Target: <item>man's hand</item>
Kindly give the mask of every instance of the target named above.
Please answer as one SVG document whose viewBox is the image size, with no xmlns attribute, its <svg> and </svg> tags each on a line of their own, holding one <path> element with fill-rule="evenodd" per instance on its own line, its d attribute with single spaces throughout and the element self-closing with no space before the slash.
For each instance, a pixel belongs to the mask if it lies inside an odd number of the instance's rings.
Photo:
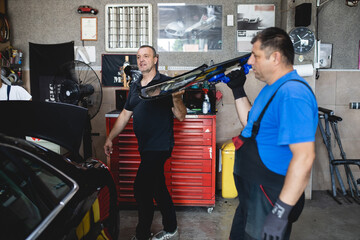
<svg viewBox="0 0 360 240">
<path fill-rule="evenodd" d="M 110 157 L 110 153 L 111 155 L 113 150 L 112 145 L 113 145 L 111 140 L 107 138 L 104 145 L 104 151 L 106 155 Z"/>
<path fill-rule="evenodd" d="M 226 75 L 230 80 L 227 84 L 229 88 L 233 89 L 236 88 L 243 87 L 246 80 L 246 76 L 243 68 L 240 69 L 231 71 L 231 72 Z"/>
<path fill-rule="evenodd" d="M 282 240 L 284 236 L 287 227 L 288 221 L 288 216 L 293 206 L 288 205 L 280 200 L 281 199 L 278 199 L 275 204 L 272 210 L 266 218 L 265 221 L 262 233 L 262 239 L 265 240 Z"/>
<path fill-rule="evenodd" d="M 173 106 L 172 109 L 174 115 L 179 121 L 183 121 L 185 118 L 187 111 L 187 110 L 182 99 L 182 96 L 185 92 L 185 90 L 183 90 L 176 92 L 172 93 Z"/>
<path fill-rule="evenodd" d="M 172 97 L 176 99 L 182 100 L 182 96 L 185 92 L 185 90 L 180 90 L 182 91 L 179 91 L 172 93 Z"/>
<path fill-rule="evenodd" d="M 243 68 L 239 69 L 241 70 L 235 70 L 226 75 L 230 80 L 227 84 L 229 88 L 231 88 L 233 92 L 235 100 L 236 99 L 241 98 L 246 96 L 246 94 L 244 90 L 244 86 L 246 79 L 246 75 Z"/>
</svg>

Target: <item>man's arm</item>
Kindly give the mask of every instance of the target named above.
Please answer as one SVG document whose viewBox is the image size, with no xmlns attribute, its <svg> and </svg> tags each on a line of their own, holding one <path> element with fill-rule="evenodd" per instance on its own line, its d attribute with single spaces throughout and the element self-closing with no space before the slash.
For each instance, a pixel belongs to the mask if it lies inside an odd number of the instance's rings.
<svg viewBox="0 0 360 240">
<path fill-rule="evenodd" d="M 129 111 L 125 109 L 123 109 L 116 121 L 105 142 L 104 147 L 105 154 L 109 157 L 112 152 L 112 141 L 118 134 L 122 132 L 132 115 L 134 113 L 131 111 Z"/>
<path fill-rule="evenodd" d="M 250 111 L 251 107 L 251 105 L 247 97 L 246 96 L 244 97 L 240 97 L 242 98 L 235 99 L 235 105 L 238 116 L 243 127 L 245 127 L 247 123 L 248 113 Z"/>
<path fill-rule="evenodd" d="M 285 179 L 284 185 L 279 196 L 272 210 L 265 220 L 261 238 L 265 240 L 276 239 L 282 240 L 288 223 L 288 217 L 292 209 L 304 191 L 309 180 L 312 165 L 315 158 L 315 146 L 314 142 L 303 142 L 305 143 L 290 144 L 290 149 L 293 154 Z"/>
<path fill-rule="evenodd" d="M 183 121 L 185 118 L 187 111 L 182 99 L 182 95 L 184 94 L 185 90 L 181 90 L 183 91 L 176 92 L 172 94 L 173 105 L 172 109 L 173 113 L 175 116 L 179 121 Z"/>
<path fill-rule="evenodd" d="M 280 200 L 289 205 L 294 206 L 304 191 L 308 183 L 311 171 L 312 166 L 315 159 L 315 142 L 303 142 L 305 143 L 290 144 L 290 149 L 293 155 L 286 175 L 284 185 L 280 194 L 279 197 Z"/>
</svg>

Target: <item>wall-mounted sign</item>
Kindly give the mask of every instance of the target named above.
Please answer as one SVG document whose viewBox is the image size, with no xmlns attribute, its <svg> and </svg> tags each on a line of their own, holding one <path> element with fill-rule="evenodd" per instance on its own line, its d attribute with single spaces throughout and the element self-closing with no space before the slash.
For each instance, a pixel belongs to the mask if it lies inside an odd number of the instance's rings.
<svg viewBox="0 0 360 240">
<path fill-rule="evenodd" d="M 250 42 L 253 37 L 260 31 L 266 28 L 275 26 L 275 4 L 238 4 L 237 7 L 237 52 L 251 52 L 252 46 Z"/>
</svg>

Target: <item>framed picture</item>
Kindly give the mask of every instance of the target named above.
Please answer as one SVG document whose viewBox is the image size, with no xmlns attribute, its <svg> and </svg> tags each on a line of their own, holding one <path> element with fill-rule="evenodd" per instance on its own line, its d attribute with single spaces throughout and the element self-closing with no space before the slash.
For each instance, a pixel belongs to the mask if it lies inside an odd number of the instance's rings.
<svg viewBox="0 0 360 240">
<path fill-rule="evenodd" d="M 173 4 L 167 3 L 165 4 L 158 4 L 158 38 L 157 43 L 159 52 L 204 52 L 212 50 L 222 50 L 222 5 L 189 5 L 182 3 L 175 3 Z"/>
<path fill-rule="evenodd" d="M 266 28 L 275 26 L 275 4 L 238 4 L 237 7 L 237 52 L 251 52 L 252 46 L 250 42 L 253 37 L 260 31 Z"/>
<path fill-rule="evenodd" d="M 97 18 L 95 17 L 81 17 L 81 40 L 84 41 L 97 41 Z"/>
</svg>

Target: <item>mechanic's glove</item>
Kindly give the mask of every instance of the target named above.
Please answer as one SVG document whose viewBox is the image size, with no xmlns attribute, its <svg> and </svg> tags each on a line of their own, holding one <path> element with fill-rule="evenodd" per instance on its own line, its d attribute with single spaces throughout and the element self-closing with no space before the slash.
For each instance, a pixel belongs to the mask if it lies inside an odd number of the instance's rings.
<svg viewBox="0 0 360 240">
<path fill-rule="evenodd" d="M 275 204 L 272 210 L 266 218 L 265 221 L 262 233 L 262 239 L 265 240 L 272 240 L 270 239 L 278 240 L 282 240 L 284 236 L 288 222 L 288 216 L 293 206 L 288 205 L 280 200 L 281 199 L 278 199 Z"/>
<path fill-rule="evenodd" d="M 230 80 L 227 84 L 229 88 L 231 88 L 233 92 L 234 98 L 236 99 L 247 96 L 244 90 L 244 84 L 246 80 L 246 75 L 244 71 L 244 68 L 239 69 L 241 70 L 235 70 L 226 75 Z"/>
</svg>

